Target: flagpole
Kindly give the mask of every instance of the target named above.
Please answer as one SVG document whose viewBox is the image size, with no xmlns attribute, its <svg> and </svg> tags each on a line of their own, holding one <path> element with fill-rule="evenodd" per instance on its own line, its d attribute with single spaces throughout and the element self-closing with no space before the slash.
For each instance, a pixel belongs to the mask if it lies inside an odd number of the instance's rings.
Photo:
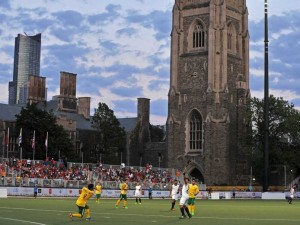
<svg viewBox="0 0 300 225">
<path fill-rule="evenodd" d="M 7 157 L 6 158 L 8 159 L 9 145 L 9 128 L 8 126 L 7 133 L 7 140 L 6 144 L 7 148 Z"/>
<path fill-rule="evenodd" d="M 3 130 L 3 134 L 2 147 L 2 158 L 4 158 L 5 154 L 5 148 L 6 138 L 6 134 L 5 130 Z"/>
<path fill-rule="evenodd" d="M 22 146 L 20 146 L 20 160 L 22 160 Z"/>
<path fill-rule="evenodd" d="M 269 54 L 269 50 L 268 41 L 269 43 L 268 36 L 268 2 L 269 1 L 265 0 L 265 50 L 264 48 L 265 55 L 265 63 L 264 68 L 265 66 L 264 81 L 264 163 L 263 184 L 263 192 L 267 192 L 268 191 L 269 181 L 268 172 L 269 174 L 269 60 L 268 58 Z"/>
<path fill-rule="evenodd" d="M 35 156 L 35 129 L 34 131 L 32 143 L 33 151 L 33 162 L 34 164 Z"/>
</svg>

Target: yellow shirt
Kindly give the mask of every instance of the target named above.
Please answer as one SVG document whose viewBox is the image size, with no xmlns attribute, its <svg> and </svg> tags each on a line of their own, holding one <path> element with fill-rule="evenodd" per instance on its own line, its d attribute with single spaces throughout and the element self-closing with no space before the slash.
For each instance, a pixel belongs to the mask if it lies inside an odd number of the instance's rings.
<svg viewBox="0 0 300 225">
<path fill-rule="evenodd" d="M 76 206 L 77 205 L 81 207 L 83 207 L 87 204 L 86 203 L 89 199 L 91 197 L 94 195 L 94 191 L 92 191 L 85 187 L 83 187 L 81 191 L 81 193 L 79 197 L 76 202 Z"/>
<path fill-rule="evenodd" d="M 195 198 L 196 195 L 199 191 L 199 189 L 197 185 L 195 184 L 196 185 L 191 184 L 189 185 L 188 196 L 190 198 Z"/>
<path fill-rule="evenodd" d="M 96 194 L 101 194 L 102 190 L 102 186 L 100 185 L 96 185 Z"/>
<path fill-rule="evenodd" d="M 124 194 L 122 195 L 126 194 L 126 193 L 128 189 L 128 184 L 124 183 L 120 185 L 122 186 L 120 187 L 121 189 L 121 194 Z"/>
</svg>

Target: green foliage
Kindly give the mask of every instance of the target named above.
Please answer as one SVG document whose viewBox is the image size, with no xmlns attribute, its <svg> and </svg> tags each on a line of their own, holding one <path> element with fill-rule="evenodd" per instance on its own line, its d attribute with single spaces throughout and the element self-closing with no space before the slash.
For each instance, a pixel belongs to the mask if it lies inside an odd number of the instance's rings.
<svg viewBox="0 0 300 225">
<path fill-rule="evenodd" d="M 164 130 L 160 127 L 159 126 L 155 126 L 150 124 L 149 129 L 150 129 L 151 141 L 154 142 L 164 142 L 165 134 Z"/>
<path fill-rule="evenodd" d="M 59 153 L 64 157 L 68 157 L 68 159 L 72 159 L 72 152 L 73 146 L 66 132 L 63 127 L 57 124 L 56 118 L 53 113 L 49 113 L 36 107 L 37 106 L 33 104 L 21 109 L 20 114 L 16 115 L 16 121 L 17 133 L 22 128 L 22 141 L 23 156 L 27 158 L 33 158 L 33 151 L 31 146 L 33 135 L 34 130 L 35 132 L 35 159 L 44 160 L 46 155 L 45 144 L 46 134 L 48 131 L 48 156 L 58 159 Z M 18 136 L 19 132 L 15 135 Z"/>
<path fill-rule="evenodd" d="M 97 108 L 92 119 L 93 123 L 93 127 L 97 129 L 98 135 L 97 142 L 99 153 L 101 152 L 105 158 L 105 163 L 109 163 L 111 164 L 115 163 L 119 163 L 118 159 L 119 154 L 125 151 L 126 141 L 126 134 L 124 129 L 120 125 L 120 123 L 114 114 L 114 111 L 109 108 L 105 103 L 99 103 Z"/>
<path fill-rule="evenodd" d="M 276 98 L 271 95 L 269 99 L 269 161 L 270 165 L 288 165 L 292 168 L 294 168 L 299 171 L 300 161 L 300 113 L 295 109 L 293 104 L 290 104 L 282 98 Z M 252 137 L 252 141 L 251 143 L 254 167 L 254 171 L 259 177 L 262 173 L 263 167 L 264 132 L 264 101 L 257 98 L 251 98 L 251 109 Z"/>
</svg>

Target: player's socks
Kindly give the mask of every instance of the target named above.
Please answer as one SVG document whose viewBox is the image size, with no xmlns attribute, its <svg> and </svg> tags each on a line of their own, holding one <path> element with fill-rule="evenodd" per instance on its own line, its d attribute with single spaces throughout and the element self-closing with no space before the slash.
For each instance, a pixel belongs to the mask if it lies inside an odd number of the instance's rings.
<svg viewBox="0 0 300 225">
<path fill-rule="evenodd" d="M 192 216 L 189 211 L 188 207 L 185 207 L 185 210 L 187 214 L 189 217 L 190 219 Z"/>
<path fill-rule="evenodd" d="M 192 213 L 190 214 L 194 215 L 195 213 L 195 205 L 192 205 L 192 211 L 191 209 Z"/>
<path fill-rule="evenodd" d="M 182 216 L 185 216 L 184 209 L 182 206 L 180 209 Z"/>
<path fill-rule="evenodd" d="M 139 198 L 139 204 L 141 204 L 141 198 Z"/>
<path fill-rule="evenodd" d="M 127 208 L 127 201 L 125 199 L 123 202 L 123 207 L 126 208 Z"/>
<path fill-rule="evenodd" d="M 175 202 L 172 202 L 172 205 L 171 210 L 173 210 L 175 205 Z"/>
<path fill-rule="evenodd" d="M 82 218 L 82 215 L 78 213 L 74 213 L 73 212 L 72 217 Z"/>
<path fill-rule="evenodd" d="M 90 209 L 87 209 L 85 210 L 86 218 L 90 218 L 91 216 Z"/>
<path fill-rule="evenodd" d="M 120 198 L 118 201 L 117 199 L 116 206 L 118 206 L 120 202 Z"/>
</svg>

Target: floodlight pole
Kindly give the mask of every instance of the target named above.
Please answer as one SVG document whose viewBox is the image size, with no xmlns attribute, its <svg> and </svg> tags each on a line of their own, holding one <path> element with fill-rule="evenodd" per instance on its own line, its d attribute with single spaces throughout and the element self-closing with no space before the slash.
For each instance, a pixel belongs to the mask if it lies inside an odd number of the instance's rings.
<svg viewBox="0 0 300 225">
<path fill-rule="evenodd" d="M 265 17 L 265 47 L 264 51 L 265 55 L 265 62 L 264 66 L 265 71 L 264 78 L 264 167 L 263 192 L 269 191 L 268 190 L 268 186 L 269 186 L 268 182 L 269 164 L 269 71 L 268 50 L 268 4 L 267 0 L 265 0 L 265 5 L 264 9 Z"/>
</svg>

